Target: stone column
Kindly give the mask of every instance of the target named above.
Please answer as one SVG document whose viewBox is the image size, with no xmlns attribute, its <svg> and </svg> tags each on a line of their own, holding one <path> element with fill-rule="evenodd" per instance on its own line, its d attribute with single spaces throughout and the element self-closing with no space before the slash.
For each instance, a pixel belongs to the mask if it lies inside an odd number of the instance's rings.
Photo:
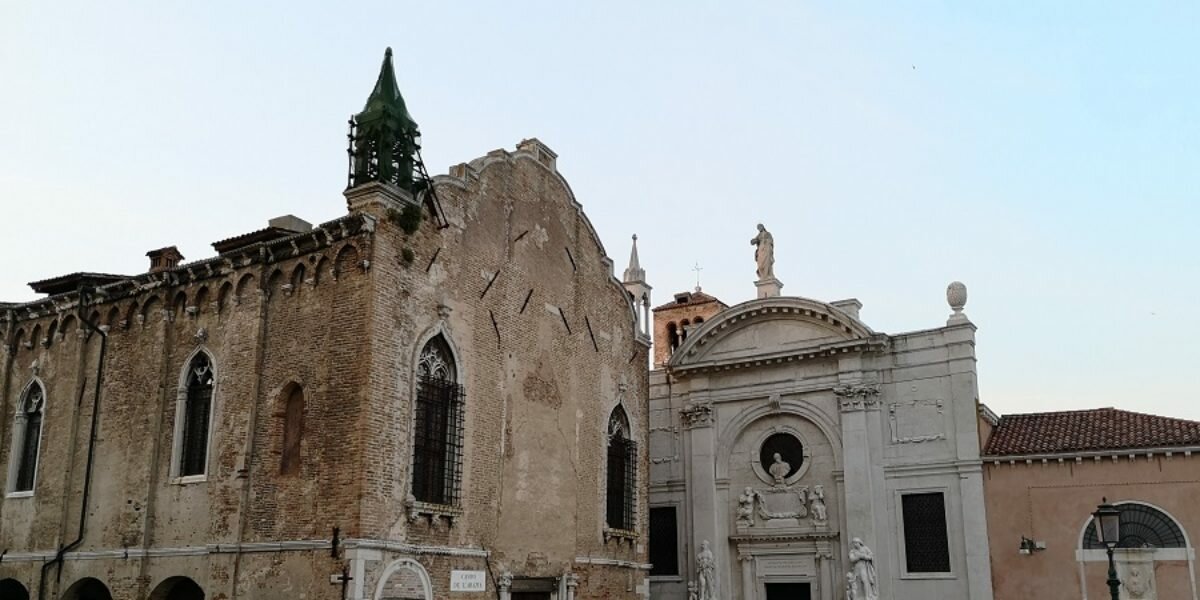
<svg viewBox="0 0 1200 600">
<path fill-rule="evenodd" d="M 578 576 L 573 573 L 568 572 L 565 576 L 566 588 L 566 600 L 575 600 L 575 593 L 578 586 Z"/>
<path fill-rule="evenodd" d="M 499 600 L 511 600 L 511 595 L 510 590 L 512 582 L 512 574 L 506 570 L 500 576 L 498 584 L 498 592 Z"/>
<path fill-rule="evenodd" d="M 832 555 L 827 552 L 817 554 L 818 566 L 818 574 L 819 596 L 820 600 L 834 600 L 834 585 Z"/>
<path fill-rule="evenodd" d="M 741 564 L 742 590 L 742 600 L 756 600 L 756 584 L 754 570 L 754 559 L 752 555 L 744 551 L 739 551 L 738 557 Z"/>
<path fill-rule="evenodd" d="M 688 488 L 690 498 L 691 538 L 691 547 L 689 551 L 689 579 L 695 579 L 695 557 L 700 551 L 701 542 L 708 540 L 716 562 L 717 590 L 725 590 L 722 565 L 729 566 L 724 536 L 718 533 L 718 505 L 716 485 L 716 434 L 713 425 L 714 409 L 711 402 L 693 401 L 681 410 L 681 423 L 686 427 L 690 461 Z"/>
<path fill-rule="evenodd" d="M 840 404 L 843 444 L 844 493 L 846 530 L 843 534 L 843 543 L 848 544 L 854 538 L 861 538 L 868 547 L 877 548 L 877 533 L 876 496 L 884 494 L 882 480 L 875 482 L 876 457 L 872 456 L 872 448 L 879 445 L 879 388 L 874 385 L 851 384 L 838 386 L 834 391 Z M 890 579 L 890 571 L 881 568 L 880 553 L 876 551 L 876 565 L 881 585 Z"/>
</svg>

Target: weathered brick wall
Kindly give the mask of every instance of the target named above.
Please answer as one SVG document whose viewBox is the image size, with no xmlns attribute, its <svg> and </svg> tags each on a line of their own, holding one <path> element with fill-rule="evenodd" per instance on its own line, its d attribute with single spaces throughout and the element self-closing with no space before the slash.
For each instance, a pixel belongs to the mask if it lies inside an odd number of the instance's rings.
<svg viewBox="0 0 1200 600">
<path fill-rule="evenodd" d="M 429 220 L 411 237 L 381 217 L 372 274 L 378 300 L 371 328 L 376 345 L 370 386 L 371 439 L 391 444 L 366 453 L 380 470 L 367 469 L 363 525 L 366 535 L 400 537 L 414 543 L 487 548 L 494 568 L 532 577 L 559 576 L 576 568 L 575 558 L 584 555 L 645 564 L 646 408 L 646 346 L 636 340 L 634 317 L 625 292 L 612 277 L 612 266 L 562 178 L 532 150 L 510 154 L 500 151 L 451 171 L 457 176 L 439 181 L 439 195 L 451 226 L 439 230 Z M 408 521 L 406 498 L 410 489 L 412 376 L 422 341 L 441 330 L 455 349 L 466 393 L 465 442 L 462 485 L 464 514 L 448 527 L 444 519 Z M 639 446 L 638 541 L 604 541 L 605 433 L 609 415 L 619 400 L 628 412 Z M 405 247 L 416 255 L 411 265 L 403 261 Z M 595 597 L 581 587 L 580 597 Z"/>
</svg>

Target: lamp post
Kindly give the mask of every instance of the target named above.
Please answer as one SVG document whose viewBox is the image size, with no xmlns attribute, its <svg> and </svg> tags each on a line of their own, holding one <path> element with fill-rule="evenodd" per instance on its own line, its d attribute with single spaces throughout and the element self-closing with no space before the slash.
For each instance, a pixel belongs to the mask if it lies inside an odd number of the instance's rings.
<svg viewBox="0 0 1200 600">
<path fill-rule="evenodd" d="M 1114 549 L 1120 542 L 1120 510 L 1108 502 L 1106 498 L 1102 498 L 1102 503 L 1093 514 L 1095 527 L 1099 541 L 1106 547 L 1109 567 L 1107 583 L 1109 587 L 1112 600 L 1119 600 L 1119 591 L 1120 581 L 1117 576 L 1114 561 Z"/>
</svg>

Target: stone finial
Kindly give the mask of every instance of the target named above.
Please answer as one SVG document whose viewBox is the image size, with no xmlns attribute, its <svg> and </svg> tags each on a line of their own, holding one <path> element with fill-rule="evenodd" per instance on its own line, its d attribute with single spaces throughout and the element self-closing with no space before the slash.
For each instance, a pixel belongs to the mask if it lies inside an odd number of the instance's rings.
<svg viewBox="0 0 1200 600">
<path fill-rule="evenodd" d="M 645 271 L 640 265 L 640 261 L 638 253 L 637 242 L 638 237 L 635 233 L 632 237 L 632 249 L 628 267 L 624 270 L 624 283 L 634 283 L 645 282 Z"/>
<path fill-rule="evenodd" d="M 948 320 L 947 324 L 954 324 L 968 322 L 968 318 L 963 311 L 968 298 L 967 287 L 962 282 L 954 281 L 948 285 L 946 293 L 947 301 L 953 311 Z"/>
</svg>

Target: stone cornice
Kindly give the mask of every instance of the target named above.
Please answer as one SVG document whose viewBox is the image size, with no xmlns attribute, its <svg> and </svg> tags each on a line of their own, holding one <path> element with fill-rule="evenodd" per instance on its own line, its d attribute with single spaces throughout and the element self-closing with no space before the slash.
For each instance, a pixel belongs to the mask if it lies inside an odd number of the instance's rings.
<svg viewBox="0 0 1200 600">
<path fill-rule="evenodd" d="M 737 543 L 755 542 L 759 543 L 766 542 L 770 543 L 777 542 L 802 541 L 818 541 L 838 539 L 840 534 L 836 531 L 781 531 L 775 532 L 732 535 L 728 540 Z"/>
<path fill-rule="evenodd" d="M 295 257 L 320 251 L 340 240 L 374 232 L 376 224 L 375 218 L 365 214 L 351 214 L 322 224 L 310 231 L 247 246 L 221 255 L 181 265 L 169 270 L 138 275 L 97 287 L 95 291 L 96 305 L 133 296 L 155 289 L 181 286 L 204 280 L 223 277 L 255 264 L 281 262 Z M 74 291 L 9 306 L 14 321 L 33 320 L 76 308 L 79 302 L 79 293 Z"/>
<path fill-rule="evenodd" d="M 114 560 L 137 559 L 148 557 L 173 557 L 239 553 L 303 551 L 327 551 L 333 548 L 332 540 L 291 540 L 272 542 L 230 543 L 220 543 L 179 547 L 143 548 L 124 548 L 69 552 L 64 555 L 64 560 Z M 386 550 L 411 554 L 474 557 L 484 558 L 490 556 L 490 551 L 481 548 L 422 545 L 390 540 L 347 538 L 340 544 L 347 549 L 367 549 Z M 52 550 L 28 552 L 10 552 L 3 555 L 1 562 L 44 562 L 53 559 L 57 553 Z"/>
<path fill-rule="evenodd" d="M 1079 463 L 1087 459 L 1098 461 L 1107 458 L 1116 461 L 1123 457 L 1133 460 L 1140 458 L 1149 459 L 1156 455 L 1169 458 L 1177 456 L 1190 457 L 1196 454 L 1200 454 L 1200 446 L 1183 446 L 1179 447 L 1141 448 L 1032 454 L 1018 455 L 986 455 L 981 457 L 982 463 L 989 463 L 994 465 L 1023 463 L 1027 464 L 1040 463 L 1044 464 L 1055 463 L 1064 463 L 1068 461 Z"/>
<path fill-rule="evenodd" d="M 713 372 L 782 364 L 833 357 L 845 354 L 882 351 L 888 347 L 886 336 L 878 335 L 870 338 L 829 343 L 820 345 L 761 354 L 740 358 L 706 361 L 668 367 L 672 375 L 682 376 L 695 373 Z"/>
</svg>

